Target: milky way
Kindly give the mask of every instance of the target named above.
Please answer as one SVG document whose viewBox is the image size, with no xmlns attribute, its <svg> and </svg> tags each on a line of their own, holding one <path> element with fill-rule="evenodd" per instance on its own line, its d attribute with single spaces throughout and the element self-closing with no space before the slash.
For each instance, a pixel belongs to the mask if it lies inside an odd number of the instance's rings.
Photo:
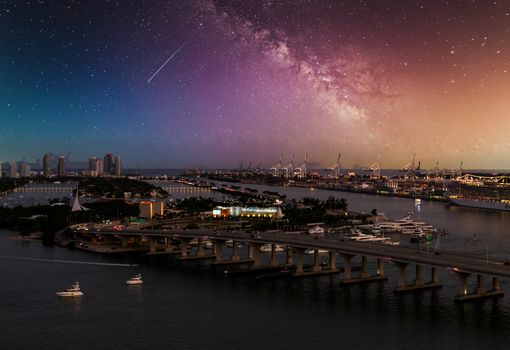
<svg viewBox="0 0 510 350">
<path fill-rule="evenodd" d="M 466 168 L 510 168 L 510 117 L 509 45 L 510 1 L 218 1 L 103 2 L 35 2 L 3 1 L 0 13 L 0 134 L 0 160 L 35 159 L 47 151 L 70 153 L 75 160 L 111 152 L 122 155 L 128 167 L 214 167 L 236 166 L 241 162 L 272 166 L 284 154 L 284 162 L 309 155 L 310 161 L 326 167 L 332 165 L 341 151 L 343 166 L 368 165 L 380 158 L 383 167 L 403 167 L 415 152 L 424 166 L 457 167 L 461 160 Z M 158 67 L 185 41 L 187 45 L 147 84 Z"/>
</svg>

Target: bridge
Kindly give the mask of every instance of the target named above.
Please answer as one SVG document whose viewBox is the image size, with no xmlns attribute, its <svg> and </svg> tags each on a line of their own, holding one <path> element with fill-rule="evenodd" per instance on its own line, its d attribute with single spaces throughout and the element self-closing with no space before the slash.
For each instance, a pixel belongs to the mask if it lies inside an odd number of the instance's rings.
<svg viewBox="0 0 510 350">
<path fill-rule="evenodd" d="M 504 295 L 500 283 L 500 279 L 510 279 L 510 263 L 504 260 L 492 259 L 446 250 L 432 250 L 404 247 L 331 238 L 316 239 L 303 233 L 268 232 L 252 233 L 241 231 L 233 231 L 205 229 L 191 230 L 146 230 L 131 227 L 122 231 L 107 229 L 89 229 L 85 234 L 90 237 L 101 237 L 106 240 L 110 240 L 114 237 L 122 242 L 122 246 L 127 247 L 130 241 L 139 244 L 148 243 L 148 254 L 177 254 L 183 260 L 211 259 L 216 265 L 241 264 L 251 264 L 253 270 L 271 267 L 279 270 L 293 267 L 295 277 L 338 273 L 342 272 L 337 266 L 338 257 L 343 260 L 343 274 L 340 284 L 368 283 L 387 279 L 384 270 L 385 264 L 394 264 L 398 269 L 398 282 L 394 289 L 396 293 L 441 287 L 438 270 L 446 269 L 458 277 L 459 291 L 456 300 L 461 301 Z M 264 245 L 271 245 L 269 266 L 262 266 L 260 248 Z M 312 249 L 315 261 L 310 269 L 306 269 L 304 262 L 305 251 Z M 353 276 L 352 260 L 356 255 L 361 257 L 360 273 Z M 283 264 L 278 260 L 276 248 L 279 244 L 285 246 L 286 258 Z M 207 255 L 203 244 L 206 239 L 213 243 L 213 253 Z M 376 259 L 376 274 L 369 273 L 368 259 Z M 409 265 L 414 266 L 414 278 L 409 283 L 407 273 Z M 476 288 L 469 288 L 468 280 L 471 275 L 476 275 Z M 247 256 L 241 256 L 240 242 L 248 245 Z M 225 242 L 232 240 L 231 254 L 225 255 Z M 424 267 L 430 268 L 430 278 L 425 280 L 423 274 Z M 195 239 L 199 242 L 195 250 L 190 249 L 190 242 Z M 321 261 L 324 254 L 329 258 L 326 264 Z M 71 232 L 84 234 L 75 228 L 70 228 Z M 490 279 L 490 287 L 486 289 L 486 279 Z M 172 241 L 180 241 L 178 245 L 171 244 Z"/>
</svg>

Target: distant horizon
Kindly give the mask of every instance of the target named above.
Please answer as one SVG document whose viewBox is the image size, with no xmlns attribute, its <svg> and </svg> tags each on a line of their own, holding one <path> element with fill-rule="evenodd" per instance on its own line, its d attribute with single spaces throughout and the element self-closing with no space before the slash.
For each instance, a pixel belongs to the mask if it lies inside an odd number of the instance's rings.
<svg viewBox="0 0 510 350">
<path fill-rule="evenodd" d="M 187 171 L 185 170 L 241 170 L 239 167 L 202 167 L 164 167 L 160 168 L 156 167 L 132 167 L 122 168 L 123 173 L 133 170 L 141 170 L 145 171 L 158 170 Z M 463 168 L 462 171 L 464 173 L 472 171 L 479 172 L 510 172 L 510 168 L 506 169 L 502 168 L 501 169 L 493 168 Z M 358 166 L 351 167 L 341 167 L 339 171 L 351 170 L 371 172 L 371 171 L 368 167 Z M 88 162 L 81 162 L 84 166 L 76 167 L 66 167 L 66 171 L 81 170 L 89 169 L 87 168 Z M 318 165 L 308 166 L 308 170 L 327 170 L 332 169 L 329 167 L 325 167 Z M 381 168 L 380 171 L 392 171 L 405 172 L 404 168 Z M 434 166 L 430 168 L 421 166 L 420 171 L 426 171 L 435 170 Z M 445 170 L 449 171 L 453 170 L 457 171 L 461 168 L 437 168 L 441 171 Z M 255 170 L 257 168 L 251 167 L 252 168 L 243 167 L 242 170 Z M 8 165 L 9 162 L 1 162 L 2 170 L 6 170 L 2 165 Z M 32 167 L 32 170 L 42 170 L 41 166 L 36 168 Z M 270 167 L 261 167 L 260 170 L 269 170 Z M 26 161 L 27 164 L 32 165 L 37 163 Z M 56 165 L 52 165 L 52 169 L 56 168 Z M 17 161 L 16 164 L 20 163 L 22 161 Z M 73 163 L 79 163 L 78 161 Z"/>
</svg>

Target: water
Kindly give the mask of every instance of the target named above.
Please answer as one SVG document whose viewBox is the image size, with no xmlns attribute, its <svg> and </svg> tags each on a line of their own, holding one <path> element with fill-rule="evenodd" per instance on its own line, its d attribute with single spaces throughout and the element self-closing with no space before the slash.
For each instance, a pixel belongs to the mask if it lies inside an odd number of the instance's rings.
<svg viewBox="0 0 510 350">
<path fill-rule="evenodd" d="M 447 349 L 507 349 L 510 338 L 510 297 L 462 304 L 452 302 L 458 290 L 457 278 L 446 270 L 440 270 L 442 289 L 395 296 L 392 289 L 396 285 L 397 271 L 390 262 L 385 266 L 388 282 L 339 287 L 339 275 L 297 279 L 274 279 L 260 280 L 248 275 L 224 275 L 223 268 L 214 268 L 208 262 L 182 263 L 166 256 L 134 257 L 95 255 L 76 250 L 44 246 L 38 241 L 24 241 L 9 239 L 13 232 L 0 229 L 0 349 L 115 349 L 119 348 L 244 349 Z M 442 247 L 484 254 L 488 244 L 490 255 L 509 255 L 508 231 L 510 218 L 507 214 L 446 206 L 442 203 L 424 202 L 414 217 L 451 231 L 441 243 Z M 291 198 L 309 195 L 324 199 L 330 195 L 347 198 L 350 209 L 371 211 L 374 207 L 391 217 L 400 218 L 414 208 L 412 200 L 305 189 L 268 187 Z M 76 299 L 58 299 L 54 293 L 66 288 L 74 281 L 79 281 L 85 295 Z M 138 272 L 143 273 L 143 286 L 127 286 L 124 282 Z M 502 289 L 510 291 L 510 281 L 502 281 Z M 430 278 L 428 268 L 424 268 L 424 279 Z M 370 260 L 370 270 L 374 270 L 375 261 Z M 413 277 L 409 267 L 408 282 Z M 471 235 L 477 232 L 477 240 Z M 353 263 L 359 264 L 359 257 Z"/>
</svg>

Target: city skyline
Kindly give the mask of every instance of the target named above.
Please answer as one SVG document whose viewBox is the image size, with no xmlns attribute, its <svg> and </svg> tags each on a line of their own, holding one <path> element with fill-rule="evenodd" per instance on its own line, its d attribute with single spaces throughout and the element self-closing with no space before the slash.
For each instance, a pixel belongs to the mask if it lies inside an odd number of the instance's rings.
<svg viewBox="0 0 510 350">
<path fill-rule="evenodd" d="M 276 165 L 282 153 L 287 164 L 293 153 L 298 164 L 306 157 L 325 169 L 335 163 L 338 152 L 342 154 L 342 166 L 349 169 L 356 164 L 367 166 L 381 160 L 381 168 L 403 168 L 415 155 L 424 168 L 457 168 L 462 160 L 466 169 L 510 169 L 510 136 L 505 132 L 510 126 L 510 119 L 506 115 L 510 105 L 510 48 L 507 38 L 510 31 L 510 3 L 505 1 L 482 2 L 472 1 L 268 1 L 255 2 L 198 0 L 183 3 L 156 1 L 144 5 L 137 2 L 66 3 L 4 1 L 0 15 L 0 42 L 4 48 L 0 61 L 1 161 L 42 158 L 41 149 L 61 154 L 71 153 L 74 159 L 86 160 L 90 155 L 104 155 L 104 148 L 121 155 L 124 168 L 222 168 L 261 163 L 265 167 Z"/>
</svg>

